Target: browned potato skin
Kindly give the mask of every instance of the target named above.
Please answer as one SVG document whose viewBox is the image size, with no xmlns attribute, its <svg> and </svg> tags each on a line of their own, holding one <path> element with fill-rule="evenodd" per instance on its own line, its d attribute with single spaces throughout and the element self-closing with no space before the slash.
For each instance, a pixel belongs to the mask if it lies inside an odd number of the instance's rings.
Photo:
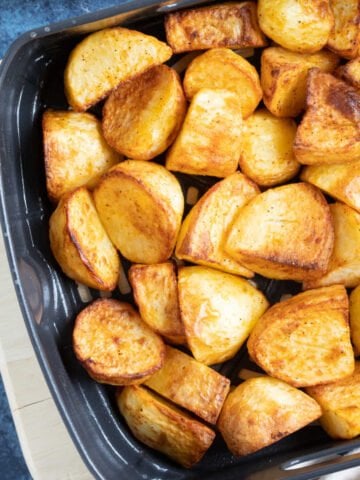
<svg viewBox="0 0 360 480">
<path fill-rule="evenodd" d="M 256 10 L 256 3 L 247 1 L 242 3 L 230 2 L 218 5 L 186 10 L 169 14 L 165 20 L 165 26 L 167 41 L 172 48 L 174 53 L 178 53 L 195 50 L 205 50 L 211 48 L 226 47 L 234 49 L 249 47 L 261 47 L 266 45 L 266 40 L 258 25 Z"/>
<path fill-rule="evenodd" d="M 76 318 L 73 333 L 73 346 L 76 357 L 93 379 L 99 382 L 118 386 L 135 384 L 143 382 L 163 366 L 165 355 L 165 346 L 160 337 L 149 328 L 130 304 L 112 299 L 98 299 L 81 311 Z"/>
<path fill-rule="evenodd" d="M 177 72 L 165 65 L 159 65 L 122 83 L 117 89 L 113 90 L 104 104 L 102 124 L 105 139 L 114 149 L 129 158 L 143 160 L 149 160 L 164 152 L 175 139 L 183 121 L 186 111 L 186 101 Z"/>
<path fill-rule="evenodd" d="M 116 398 L 119 409 L 134 436 L 140 441 L 148 446 L 165 454 L 187 469 L 199 462 L 212 443 L 215 437 L 215 432 L 200 422 L 194 419 L 165 400 L 141 386 L 129 386 L 117 392 Z"/>
<path fill-rule="evenodd" d="M 253 361 L 259 365 L 265 372 L 296 387 L 304 387 L 324 384 L 344 378 L 354 372 L 354 355 L 350 339 L 350 333 L 348 321 L 348 299 L 345 287 L 341 285 L 336 285 L 307 291 L 272 306 L 258 321 L 251 333 L 247 343 L 249 354 Z"/>
<path fill-rule="evenodd" d="M 337 68 L 335 72 L 336 76 L 337 76 L 358 90 L 360 90 L 360 57 L 358 57 Z"/>
<path fill-rule="evenodd" d="M 145 385 L 179 406 L 192 412 L 207 422 L 214 424 L 217 420 L 226 397 L 230 388 L 230 380 L 181 351 L 167 346 L 165 360 L 163 367 L 146 381 Z"/>
<path fill-rule="evenodd" d="M 299 162 L 305 165 L 342 163 L 360 160 L 360 141 L 359 136 L 360 128 L 359 124 L 360 112 L 360 95 L 358 91 L 330 74 L 314 69 L 309 72 L 308 80 L 307 109 L 298 128 L 294 144 L 294 153 Z"/>
<path fill-rule="evenodd" d="M 349 299 L 350 326 L 352 344 L 353 344 L 355 356 L 360 356 L 360 284 L 351 292 Z"/>
<path fill-rule="evenodd" d="M 276 442 L 305 426 L 320 417 L 321 410 L 317 402 L 301 391 L 275 378 L 265 376 L 247 380 L 235 388 L 227 397 L 218 422 L 219 429 L 229 449 L 234 455 L 241 456 L 250 454 Z"/>
<path fill-rule="evenodd" d="M 315 67 L 325 72 L 332 72 L 337 66 L 340 60 L 339 57 L 332 52 L 324 50 L 311 54 L 293 52 L 277 46 L 264 49 L 261 56 L 261 84 L 263 91 L 263 99 L 266 106 L 272 114 L 278 117 L 296 117 L 306 108 L 306 101 L 307 79 L 309 70 Z"/>
<path fill-rule="evenodd" d="M 360 4 L 358 0 L 330 0 L 330 5 L 334 14 L 334 25 L 330 33 L 327 44 L 327 47 L 339 55 L 349 59 L 357 57 L 360 52 L 360 32 L 359 28 L 360 18 Z"/>
<path fill-rule="evenodd" d="M 142 318 L 154 331 L 163 336 L 169 341 L 176 344 L 186 344 L 185 330 L 181 320 L 180 311 L 178 300 L 178 293 L 176 272 L 174 264 L 170 262 L 165 263 L 149 265 L 132 265 L 129 270 L 129 280 L 133 290 L 134 299 L 138 306 Z"/>
</svg>

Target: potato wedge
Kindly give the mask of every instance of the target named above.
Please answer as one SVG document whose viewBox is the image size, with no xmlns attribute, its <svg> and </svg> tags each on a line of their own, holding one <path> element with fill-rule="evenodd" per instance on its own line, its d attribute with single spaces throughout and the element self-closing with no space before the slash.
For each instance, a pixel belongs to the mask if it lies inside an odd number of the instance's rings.
<svg viewBox="0 0 360 480">
<path fill-rule="evenodd" d="M 72 50 L 67 63 L 64 76 L 65 90 L 68 102 L 75 111 L 84 111 L 104 98 L 117 86 L 122 82 L 146 70 L 151 67 L 165 62 L 173 55 L 170 47 L 154 37 L 137 31 L 119 27 L 101 29 L 89 35 Z"/>
<path fill-rule="evenodd" d="M 330 205 L 334 228 L 334 248 L 330 258 L 328 269 L 326 273 L 320 277 L 303 282 L 303 288 L 305 289 L 337 284 L 342 284 L 346 287 L 354 287 L 360 284 L 360 214 L 348 206 L 338 202 Z"/>
<path fill-rule="evenodd" d="M 181 344 L 185 344 L 186 340 L 184 327 L 181 320 L 178 298 L 177 278 L 174 264 L 170 262 L 150 265 L 132 265 L 129 270 L 129 280 L 133 290 L 134 299 L 138 306 L 142 318 L 154 331 L 163 336 L 172 343 Z"/>
<path fill-rule="evenodd" d="M 119 409 L 134 436 L 144 444 L 167 455 L 185 468 L 189 468 L 199 462 L 212 443 L 215 437 L 215 432 L 200 422 L 194 419 L 154 393 L 141 386 L 128 386 L 118 392 L 116 398 Z"/>
<path fill-rule="evenodd" d="M 166 167 L 170 170 L 191 174 L 204 175 L 209 175 L 217 177 L 226 177 L 236 171 L 241 148 L 241 135 L 243 122 L 242 117 L 242 104 L 239 96 L 230 90 L 201 89 L 193 98 L 178 136 L 168 152 L 166 159 Z"/>
<path fill-rule="evenodd" d="M 360 160 L 360 95 L 358 91 L 330 74 L 314 69 L 309 72 L 308 79 L 307 110 L 298 128 L 294 143 L 294 152 L 297 159 L 300 163 L 309 165 L 327 163 L 342 163 Z"/>
<path fill-rule="evenodd" d="M 235 388 L 227 397 L 218 422 L 219 429 L 230 451 L 235 455 L 241 456 L 253 453 L 287 436 L 319 418 L 321 414 L 321 408 L 310 396 L 278 379 L 264 376 L 247 380 Z"/>
<path fill-rule="evenodd" d="M 149 160 L 164 152 L 175 138 L 182 124 L 186 111 L 186 102 L 178 74 L 172 69 L 165 65 L 159 65 L 124 82 L 110 94 L 104 105 L 102 125 L 105 139 L 114 149 L 129 158 L 143 160 Z"/>
<path fill-rule="evenodd" d="M 49 220 L 49 230 L 50 246 L 54 256 L 63 271 L 68 277 L 88 286 L 97 289 L 110 291 L 115 289 L 118 281 L 120 266 L 120 261 L 116 250 L 109 239 L 100 221 L 91 196 L 85 187 L 80 187 L 62 198 Z"/>
<path fill-rule="evenodd" d="M 355 356 L 360 356 L 360 286 L 358 285 L 351 293 L 349 299 L 350 323 L 350 330 L 352 343 L 354 348 Z"/>
<path fill-rule="evenodd" d="M 333 246 L 334 236 L 333 228 L 329 206 L 320 191 L 308 184 L 302 183 L 296 183 L 270 189 L 251 199 L 244 207 L 240 208 L 229 231 L 228 237 L 224 247 L 225 251 L 238 262 L 257 273 L 275 279 L 288 279 L 300 281 L 319 276 L 327 270 Z"/>
<path fill-rule="evenodd" d="M 97 299 L 79 313 L 76 319 L 73 332 L 73 348 L 77 358 L 92 378 L 99 382 L 115 385 L 129 385 L 143 382 L 163 366 L 165 355 L 165 346 L 160 337 L 149 328 L 130 304 L 111 299 Z"/>
<path fill-rule="evenodd" d="M 338 381 L 324 385 L 311 387 L 305 391 L 320 404 L 323 413 L 320 419 L 320 423 L 324 429 L 332 438 L 339 439 L 350 439 L 360 435 L 360 362 L 356 361 L 354 373 L 350 376 Z"/>
<path fill-rule="evenodd" d="M 293 52 L 280 47 L 270 47 L 263 50 L 261 58 L 261 84 L 263 91 L 263 99 L 266 106 L 271 113 L 278 117 L 296 117 L 305 109 L 306 105 L 307 78 L 309 70 L 316 67 L 325 72 L 332 72 L 337 66 L 340 60 L 339 57 L 332 52 L 325 50 L 311 54 Z"/>
<path fill-rule="evenodd" d="M 262 97 L 262 91 L 259 76 L 254 66 L 249 63 L 246 59 L 227 48 L 216 48 L 207 51 L 194 59 L 187 68 L 184 78 L 184 88 L 187 98 L 191 100 L 196 93 L 203 88 L 218 89 L 225 89 L 233 91 L 240 96 L 242 106 L 241 110 L 243 118 L 247 118 L 257 107 Z"/>
<path fill-rule="evenodd" d="M 193 266 L 189 267 L 180 267 L 178 275 L 179 301 L 182 318 L 185 328 L 188 344 L 195 359 L 208 365 L 219 363 L 232 358 L 237 352 L 245 341 L 258 319 L 268 307 L 268 302 L 262 293 L 245 280 L 239 277 L 205 267 Z"/>
<path fill-rule="evenodd" d="M 330 0 L 331 9 L 333 10 L 335 22 L 328 39 L 327 46 L 329 48 L 340 56 L 351 59 L 357 57 L 360 53 L 360 32 L 359 28 L 360 18 L 360 4 L 358 0 Z"/>
<path fill-rule="evenodd" d="M 342 79 L 358 90 L 360 90 L 360 57 L 358 57 L 337 68 L 335 72 L 336 76 Z"/>
<path fill-rule="evenodd" d="M 241 171 L 260 186 L 265 187 L 271 187 L 289 180 L 295 176 L 300 169 L 300 165 L 295 158 L 293 151 L 293 142 L 295 137 L 297 126 L 294 120 L 287 118 L 277 118 L 265 109 L 258 110 L 245 120 L 242 137 L 242 146 L 239 164 Z"/>
<path fill-rule="evenodd" d="M 329 0 L 298 0 L 295 2 L 292 0 L 258 0 L 258 17 L 261 30 L 270 38 L 283 47 L 296 52 L 313 53 L 322 49 L 327 42 L 334 23 L 333 14 L 329 4 Z"/>
<path fill-rule="evenodd" d="M 217 420 L 226 397 L 230 388 L 230 380 L 209 367 L 195 360 L 190 356 L 174 348 L 167 346 L 165 360 L 163 367 L 146 381 L 145 385 L 164 397 L 181 407 L 191 411 L 199 417 L 208 422 L 214 424 Z"/>
<path fill-rule="evenodd" d="M 148 264 L 165 262 L 171 255 L 174 249 L 183 214 L 184 200 L 180 185 L 176 178 L 162 166 L 152 162 L 127 160 L 110 169 L 102 178 L 94 191 L 94 201 L 101 220 L 110 238 L 114 244 L 127 259 L 133 262 Z"/>
<path fill-rule="evenodd" d="M 204 50 L 212 48 L 227 47 L 234 49 L 238 49 L 248 47 L 261 47 L 266 45 L 266 40 L 258 25 L 256 10 L 256 4 L 250 1 L 240 2 L 241 3 L 232 2 L 176 12 L 168 14 L 165 20 L 165 28 L 167 41 L 172 48 L 174 53 L 178 53 L 195 50 Z"/>
<path fill-rule="evenodd" d="M 241 275 L 249 278 L 253 276 L 252 272 L 233 259 L 224 251 L 223 246 L 230 226 L 238 209 L 244 205 L 260 192 L 255 184 L 239 172 L 235 173 L 218 182 L 209 189 L 192 208 L 182 224 L 178 238 L 175 253 L 177 258 L 201 265 L 212 267 L 230 273 Z"/>
<path fill-rule="evenodd" d="M 354 355 L 350 340 L 350 332 L 348 322 L 348 299 L 345 286 L 337 285 L 307 291 L 296 295 L 291 298 L 274 305 L 260 318 L 251 333 L 247 344 L 250 357 L 267 373 L 296 387 L 304 387 L 322 384 L 338 380 L 352 374 L 354 367 Z"/>
</svg>

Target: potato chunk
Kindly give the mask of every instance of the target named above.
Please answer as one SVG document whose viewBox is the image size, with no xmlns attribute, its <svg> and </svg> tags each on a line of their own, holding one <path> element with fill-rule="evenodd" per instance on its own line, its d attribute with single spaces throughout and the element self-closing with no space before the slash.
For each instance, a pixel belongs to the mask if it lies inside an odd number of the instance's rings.
<svg viewBox="0 0 360 480">
<path fill-rule="evenodd" d="M 354 59 L 341 66 L 336 69 L 335 73 L 338 77 L 342 79 L 358 90 L 360 90 L 360 56 Z"/>
<path fill-rule="evenodd" d="M 263 294 L 242 278 L 205 267 L 195 266 L 180 268 L 178 278 L 180 308 L 189 346 L 195 358 L 199 361 L 208 365 L 222 362 L 231 358 L 235 355 L 245 341 L 258 319 L 268 307 L 268 303 Z"/>
<path fill-rule="evenodd" d="M 320 419 L 320 423 L 324 429 L 332 438 L 339 439 L 350 439 L 360 435 L 360 361 L 355 363 L 355 370 L 352 375 L 341 380 L 324 385 L 307 388 L 307 393 L 319 403 L 322 409 L 322 415 Z"/>
<path fill-rule="evenodd" d="M 44 154 L 47 192 L 51 201 L 57 203 L 62 195 L 80 186 L 94 187 L 100 176 L 110 167 L 121 160 L 122 156 L 113 151 L 106 143 L 102 134 L 100 121 L 94 116 L 88 113 L 82 113 L 66 111 L 57 111 L 49 109 L 44 112 L 42 120 Z"/>
<path fill-rule="evenodd" d="M 297 159 L 301 164 L 342 163 L 349 161 L 360 160 L 360 95 L 357 90 L 331 75 L 314 69 L 309 72 L 307 102 L 307 110 L 298 128 L 294 144 L 294 151 Z"/>
<path fill-rule="evenodd" d="M 327 45 L 330 49 L 343 57 L 350 58 L 354 58 L 358 56 L 360 52 L 360 32 L 359 28 L 360 16 L 360 5 L 358 0 L 330 0 L 330 5 L 333 11 L 335 21 L 328 40 Z"/>
<path fill-rule="evenodd" d="M 176 137 L 185 115 L 186 109 L 186 102 L 178 74 L 172 69 L 164 65 L 159 65 L 122 83 L 117 89 L 113 90 L 105 103 L 103 110 L 103 126 L 104 136 L 108 143 L 117 151 L 132 159 L 149 160 L 164 152 Z"/>
<path fill-rule="evenodd" d="M 350 340 L 350 332 L 348 322 L 348 297 L 344 286 L 338 285 L 306 291 L 272 306 L 260 319 L 250 335 L 247 345 L 251 358 L 271 376 L 278 378 L 296 387 L 304 387 L 322 384 L 338 380 L 352 374 L 354 367 L 354 356 Z"/>
<path fill-rule="evenodd" d="M 173 343 L 177 343 L 182 344 L 186 343 L 185 331 L 181 319 L 178 298 L 177 278 L 174 264 L 170 262 L 150 265 L 132 265 L 129 271 L 129 279 L 133 290 L 134 298 L 139 308 L 140 314 L 143 320 L 155 331 Z"/>
<path fill-rule="evenodd" d="M 104 98 L 116 87 L 122 82 L 146 70 L 151 67 L 165 62 L 173 55 L 170 47 L 154 37 L 137 31 L 119 27 L 106 28 L 89 35 L 74 48 L 69 57 L 65 71 L 65 91 L 68 102 L 75 111 L 84 111 Z"/>
<path fill-rule="evenodd" d="M 295 183 L 267 190 L 249 201 L 244 207 L 240 208 L 231 227 L 225 246 L 225 251 L 236 260 L 250 269 L 264 276 L 276 279 L 290 279 L 299 281 L 317 276 L 326 272 L 333 246 L 334 234 L 329 206 L 320 191 L 305 183 Z"/>
<path fill-rule="evenodd" d="M 147 380 L 145 384 L 159 394 L 180 406 L 192 412 L 204 420 L 210 423 L 216 423 L 218 417 L 230 387 L 230 380 L 215 371 L 209 367 L 195 360 L 190 356 L 176 349 L 167 346 L 165 360 L 163 367 L 156 373 Z"/>
<path fill-rule="evenodd" d="M 321 410 L 318 404 L 311 397 L 299 390 L 275 378 L 265 376 L 247 380 L 235 388 L 229 395 L 226 400 L 219 419 L 218 427 L 230 451 L 235 455 L 247 455 L 255 452 L 283 438 L 300 429 L 320 417 Z"/>
<path fill-rule="evenodd" d="M 325 50 L 311 54 L 293 52 L 280 47 L 269 47 L 263 51 L 261 58 L 261 84 L 263 91 L 263 99 L 266 106 L 270 112 L 279 117 L 296 117 L 306 108 L 306 101 L 307 79 L 309 70 L 316 67 L 325 72 L 331 72 L 335 69 L 339 62 L 339 57 L 333 53 Z"/>
<path fill-rule="evenodd" d="M 79 313 L 76 319 L 73 334 L 73 343 L 75 354 L 80 362 L 92 378 L 99 382 L 115 385 L 127 385 L 139 383 L 144 381 L 162 367 L 165 356 L 165 347 L 160 337 L 149 328 L 130 304 L 111 299 L 99 299 L 92 303 Z"/>
<path fill-rule="evenodd" d="M 259 190 L 255 184 L 238 171 L 228 177 L 218 182 L 206 192 L 190 211 L 181 226 L 175 251 L 177 258 L 189 261 L 193 263 L 211 267 L 230 273 L 241 275 L 247 277 L 252 277 L 253 273 L 234 260 L 224 251 L 223 247 L 230 226 L 238 209 L 259 193 Z"/>
<path fill-rule="evenodd" d="M 330 260 L 327 272 L 320 277 L 312 280 L 305 281 L 303 285 L 304 289 L 337 284 L 342 284 L 346 287 L 356 287 L 360 282 L 360 214 L 346 205 L 339 203 L 335 203 L 330 205 L 334 228 L 334 248 Z"/>
<path fill-rule="evenodd" d="M 115 289 L 119 277 L 120 261 L 116 250 L 109 239 L 100 221 L 91 196 L 85 187 L 80 187 L 62 198 L 57 207 L 50 217 L 49 230 L 50 245 L 54 256 L 65 274 L 69 277 L 92 288 L 111 291 Z"/>
<path fill-rule="evenodd" d="M 360 355 L 360 284 L 351 292 L 349 300 L 350 320 L 350 328 L 351 338 L 354 349 L 355 355 L 358 356 Z"/>
<path fill-rule="evenodd" d="M 169 151 L 166 160 L 166 167 L 170 170 L 178 171 L 190 174 L 205 175 L 220 177 L 226 177 L 236 171 L 241 148 L 241 137 L 243 120 L 241 111 L 242 105 L 240 98 L 236 93 L 226 90 L 201 89 L 193 98 L 179 134 Z"/>
<path fill-rule="evenodd" d="M 200 422 L 194 419 L 154 393 L 140 386 L 128 386 L 117 393 L 117 403 L 120 411 L 134 436 L 144 444 L 167 455 L 185 468 L 189 468 L 201 460 L 203 456 L 211 445 L 215 437 L 215 432 Z"/>
<path fill-rule="evenodd" d="M 295 176 L 299 169 L 300 165 L 295 158 L 293 151 L 293 142 L 295 137 L 297 126 L 294 120 L 287 118 L 277 118 L 265 109 L 262 109 L 257 111 L 244 121 L 244 125 L 242 139 L 242 148 L 239 163 L 241 171 L 260 186 L 267 187 L 273 186 L 285 182 Z"/>
<path fill-rule="evenodd" d="M 127 259 L 133 262 L 147 264 L 163 262 L 170 257 L 174 248 L 181 222 L 184 205 L 184 199 L 180 185 L 176 178 L 162 166 L 151 162 L 129 160 L 116 165 L 105 174 L 94 191 L 95 204 L 101 220 L 110 238 L 114 244 Z"/>
<path fill-rule="evenodd" d="M 261 30 L 269 37 L 277 43 L 285 48 L 298 52 L 312 53 L 320 50 L 327 42 L 329 35 L 334 23 L 333 14 L 329 4 L 329 0 L 298 0 L 295 2 L 292 0 L 258 0 L 258 17 Z"/>
<path fill-rule="evenodd" d="M 262 97 L 262 90 L 260 84 L 259 76 L 255 68 L 245 59 L 231 50 L 226 48 L 216 48 L 208 51 L 196 57 L 190 64 L 185 72 L 184 83 L 184 87 L 185 93 L 188 99 L 192 99 L 195 94 L 202 88 L 219 89 L 225 89 L 233 91 L 240 96 L 242 106 L 241 110 L 243 118 L 248 117 L 257 107 Z"/>
<path fill-rule="evenodd" d="M 196 50 L 203 50 L 220 47 L 227 47 L 235 49 L 249 47 L 263 47 L 266 43 L 265 37 L 259 28 L 256 11 L 256 4 L 252 2 L 247 1 L 238 3 L 233 2 L 170 13 L 165 20 L 165 26 L 167 41 L 175 53 Z"/>
</svg>

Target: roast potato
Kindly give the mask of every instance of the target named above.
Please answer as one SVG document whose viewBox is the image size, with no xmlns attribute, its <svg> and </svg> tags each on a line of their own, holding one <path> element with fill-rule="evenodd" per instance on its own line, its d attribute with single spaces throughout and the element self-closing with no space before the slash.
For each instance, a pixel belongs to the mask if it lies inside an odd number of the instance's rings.
<svg viewBox="0 0 360 480">
<path fill-rule="evenodd" d="M 76 188 L 84 185 L 90 188 L 94 187 L 100 176 L 110 167 L 121 160 L 122 156 L 113 151 L 103 138 L 100 121 L 93 114 L 67 111 L 56 111 L 52 109 L 46 109 L 42 118 L 43 140 L 47 192 L 51 201 L 57 203 L 62 195 Z"/>
<path fill-rule="evenodd" d="M 197 361 L 190 356 L 174 348 L 167 346 L 165 359 L 163 367 L 146 381 L 145 385 L 179 406 L 190 411 L 206 421 L 213 424 L 216 422 L 230 387 L 230 380 L 209 367 Z"/>
<path fill-rule="evenodd" d="M 329 35 L 334 23 L 333 14 L 329 4 L 329 0 L 298 0 L 295 2 L 292 0 L 258 0 L 258 17 L 261 30 L 270 38 L 283 47 L 296 52 L 312 53 L 321 50 L 324 45 L 328 42 Z"/>
<path fill-rule="evenodd" d="M 335 74 L 346 82 L 348 83 L 358 90 L 360 90 L 360 57 L 357 57 L 343 65 L 342 65 L 336 69 Z"/>
<path fill-rule="evenodd" d="M 358 285 L 351 293 L 349 299 L 350 324 L 351 339 L 354 349 L 355 355 L 358 356 L 360 355 L 360 286 Z"/>
<path fill-rule="evenodd" d="M 261 84 L 263 91 L 263 99 L 266 106 L 273 115 L 280 117 L 296 117 L 306 108 L 306 101 L 307 79 L 309 70 L 316 67 L 325 72 L 332 72 L 337 66 L 339 62 L 339 57 L 330 51 L 324 50 L 311 54 L 293 52 L 277 46 L 264 49 L 261 56 Z"/>
<path fill-rule="evenodd" d="M 161 165 L 146 161 L 127 160 L 115 166 L 103 175 L 94 192 L 95 204 L 101 220 L 113 243 L 128 260 L 137 263 L 151 264 L 166 261 L 171 255 L 175 245 L 182 217 L 184 205 L 184 199 L 180 185 L 176 178 Z"/>
<path fill-rule="evenodd" d="M 119 409 L 134 436 L 140 441 L 148 446 L 165 454 L 186 468 L 190 468 L 200 460 L 211 445 L 215 437 L 215 432 L 207 426 L 191 417 L 154 393 L 141 386 L 128 386 L 118 391 L 116 396 Z"/>
<path fill-rule="evenodd" d="M 323 384 L 338 380 L 352 374 L 354 367 L 354 355 L 350 339 L 350 333 L 348 321 L 348 299 L 345 287 L 341 285 L 336 285 L 306 291 L 274 305 L 260 318 L 251 333 L 247 344 L 250 357 L 267 373 L 296 387 L 303 387 Z"/>
<path fill-rule="evenodd" d="M 91 195 L 85 187 L 81 187 L 63 196 L 57 207 L 50 217 L 49 224 L 49 232 L 50 246 L 54 256 L 64 273 L 70 278 L 88 286 L 97 289 L 110 291 L 115 289 L 119 277 L 120 261 L 116 250 L 109 239 L 101 223 L 94 205 Z"/>
<path fill-rule="evenodd" d="M 178 275 L 179 300 L 182 319 L 184 324 L 189 347 L 196 360 L 209 365 L 225 361 L 233 357 L 245 341 L 258 319 L 268 307 L 268 302 L 262 293 L 245 280 L 239 277 L 205 267 L 197 266 L 180 267 Z"/>
<path fill-rule="evenodd" d="M 360 18 L 360 4 L 358 0 L 330 0 L 330 5 L 334 15 L 334 24 L 328 39 L 327 45 L 330 49 L 343 57 L 351 59 L 357 57 L 360 52 L 360 32 L 359 28 Z"/>
<path fill-rule="evenodd" d="M 175 138 L 184 118 L 186 110 L 186 102 L 178 74 L 172 69 L 164 65 L 159 65 L 124 82 L 109 95 L 104 105 L 102 123 L 105 140 L 116 150 L 131 159 L 150 160 L 165 151 Z"/>
<path fill-rule="evenodd" d="M 185 72 L 184 81 L 184 87 L 185 93 L 188 99 L 192 99 L 195 94 L 202 88 L 219 89 L 227 89 L 235 92 L 240 96 L 241 106 L 241 111 L 243 118 L 248 117 L 257 107 L 262 97 L 262 90 L 260 84 L 259 76 L 254 66 L 249 63 L 246 59 L 227 48 L 216 48 L 207 51 L 193 59 Z"/>
<path fill-rule="evenodd" d="M 120 83 L 146 70 L 151 67 L 166 62 L 172 55 L 172 49 L 165 43 L 160 41 L 154 37 L 137 31 L 119 27 L 101 29 L 89 35 L 72 50 L 67 63 L 64 77 L 65 91 L 69 105 L 76 111 L 84 111 L 104 98 Z"/>
<path fill-rule="evenodd" d="M 201 89 L 193 98 L 179 134 L 168 152 L 166 159 L 166 167 L 170 170 L 191 174 L 204 175 L 209 175 L 217 177 L 225 177 L 235 172 L 237 168 L 238 159 L 240 155 L 242 126 L 242 102 L 237 94 L 229 90 L 211 89 Z"/>
<path fill-rule="evenodd" d="M 134 299 L 138 306 L 142 318 L 154 331 L 163 336 L 172 343 L 182 344 L 186 343 L 185 331 L 181 319 L 178 298 L 177 278 L 174 264 L 170 262 L 148 265 L 132 265 L 129 270 L 129 278 L 133 291 Z"/>
<path fill-rule="evenodd" d="M 227 253 L 239 262 L 255 272 L 267 277 L 278 279 L 290 279 L 300 281 L 318 276 L 326 272 L 333 247 L 334 235 L 330 211 L 328 204 L 320 191 L 311 185 L 303 183 L 295 183 L 267 190 L 255 197 L 239 210 L 230 229 L 224 248 Z"/>
<path fill-rule="evenodd" d="M 174 53 L 178 53 L 195 50 L 201 50 L 220 47 L 228 47 L 234 49 L 248 47 L 263 47 L 266 43 L 265 38 L 259 27 L 256 12 L 256 3 L 247 1 L 238 3 L 232 2 L 198 8 L 175 12 L 168 14 L 165 20 L 165 28 L 167 41 L 172 48 Z"/>
<path fill-rule="evenodd" d="M 115 385 L 129 385 L 139 383 L 144 381 L 162 367 L 165 356 L 165 346 L 160 337 L 149 328 L 130 304 L 111 299 L 98 299 L 90 304 L 77 315 L 73 332 L 73 346 L 76 357 L 92 378 L 99 382 Z"/>
<path fill-rule="evenodd" d="M 242 138 L 242 146 L 239 164 L 241 171 L 260 186 L 265 187 L 271 187 L 289 180 L 295 176 L 300 169 L 300 165 L 295 158 L 293 151 L 293 142 L 295 137 L 297 126 L 294 120 L 287 118 L 277 118 L 265 109 L 260 109 L 255 112 L 246 119 L 244 123 Z"/>
<path fill-rule="evenodd" d="M 321 410 L 317 402 L 303 392 L 277 379 L 266 376 L 247 380 L 235 388 L 227 397 L 218 422 L 219 429 L 229 449 L 234 455 L 241 456 L 253 453 L 281 439 L 302 428 L 320 417 Z"/>
<path fill-rule="evenodd" d="M 234 260 L 224 251 L 223 246 L 230 226 L 238 209 L 259 193 L 258 187 L 250 180 L 239 172 L 235 173 L 218 182 L 209 189 L 192 208 L 182 224 L 175 251 L 176 257 L 193 263 L 211 267 L 230 273 L 241 275 L 247 277 L 252 277 L 253 273 Z"/>
</svg>

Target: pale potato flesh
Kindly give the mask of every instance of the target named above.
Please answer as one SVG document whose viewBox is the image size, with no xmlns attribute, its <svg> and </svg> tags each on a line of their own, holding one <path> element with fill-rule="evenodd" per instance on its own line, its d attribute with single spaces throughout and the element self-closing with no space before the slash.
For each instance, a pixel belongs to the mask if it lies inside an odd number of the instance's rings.
<svg viewBox="0 0 360 480">
<path fill-rule="evenodd" d="M 335 21 L 328 40 L 327 45 L 330 49 L 343 57 L 350 58 L 354 58 L 358 56 L 360 52 L 360 33 L 359 29 L 360 15 L 360 5 L 358 0 L 330 0 L 330 5 L 333 11 Z"/>
<path fill-rule="evenodd" d="M 342 65 L 336 69 L 335 74 L 340 78 L 351 85 L 358 90 L 360 90 L 360 57 L 358 57 L 352 60 L 351 60 L 344 65 Z"/>
</svg>

